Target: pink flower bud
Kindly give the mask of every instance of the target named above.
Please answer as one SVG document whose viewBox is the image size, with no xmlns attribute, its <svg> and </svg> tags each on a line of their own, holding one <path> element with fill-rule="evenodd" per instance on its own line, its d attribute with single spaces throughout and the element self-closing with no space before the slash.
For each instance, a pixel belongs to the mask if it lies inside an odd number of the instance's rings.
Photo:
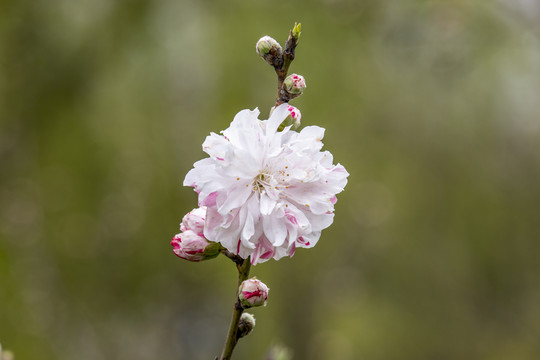
<svg viewBox="0 0 540 360">
<path fill-rule="evenodd" d="M 291 94 L 296 96 L 301 95 L 306 87 L 306 85 L 304 77 L 300 75 L 296 74 L 290 74 L 284 81 L 283 86 L 286 91 Z"/>
<path fill-rule="evenodd" d="M 287 108 L 289 115 L 286 119 L 287 122 L 290 118 L 291 119 L 290 123 L 291 123 L 293 129 L 297 129 L 300 126 L 301 122 L 301 114 L 298 108 L 294 107 L 295 106 L 288 105 Z"/>
<path fill-rule="evenodd" d="M 219 243 L 212 243 L 208 241 L 203 237 L 190 230 L 188 230 L 174 236 L 171 242 L 173 248 L 173 252 L 179 257 L 186 260 L 196 262 L 216 257 L 219 253 L 220 247 Z"/>
<path fill-rule="evenodd" d="M 268 297 L 269 288 L 262 282 L 254 277 L 253 278 L 243 281 L 239 289 L 239 299 L 243 307 L 246 308 L 258 306 L 265 305 Z"/>
<path fill-rule="evenodd" d="M 291 126 L 292 129 L 295 130 L 300 126 L 301 122 L 301 114 L 298 108 L 295 107 L 287 104 L 287 109 L 288 113 L 287 117 L 283 121 L 278 128 L 278 131 L 283 131 L 287 126 Z M 271 111 L 275 110 L 274 109 L 273 107 Z"/>
<path fill-rule="evenodd" d="M 194 209 L 184 216 L 180 225 L 180 230 L 183 232 L 190 230 L 194 232 L 198 235 L 203 236 L 204 230 L 204 226 L 207 208 L 203 205 L 202 207 Z"/>
</svg>

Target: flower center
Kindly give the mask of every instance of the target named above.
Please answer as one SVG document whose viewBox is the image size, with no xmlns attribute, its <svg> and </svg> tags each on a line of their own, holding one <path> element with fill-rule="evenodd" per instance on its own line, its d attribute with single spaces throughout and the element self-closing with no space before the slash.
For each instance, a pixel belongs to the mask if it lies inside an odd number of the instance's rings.
<svg viewBox="0 0 540 360">
<path fill-rule="evenodd" d="M 267 187 L 270 187 L 270 180 L 272 179 L 272 175 L 268 173 L 264 172 L 264 170 L 263 169 L 254 179 L 253 186 L 253 190 L 258 192 L 261 193 L 265 191 Z"/>
</svg>

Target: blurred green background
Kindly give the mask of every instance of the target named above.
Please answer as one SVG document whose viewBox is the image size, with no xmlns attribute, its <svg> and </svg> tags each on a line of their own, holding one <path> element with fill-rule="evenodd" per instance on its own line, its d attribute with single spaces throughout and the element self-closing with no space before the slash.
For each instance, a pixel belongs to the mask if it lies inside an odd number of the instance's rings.
<svg viewBox="0 0 540 360">
<path fill-rule="evenodd" d="M 220 352 L 230 317 L 236 283 L 236 268 L 224 257 L 203 263 L 188 263 L 174 256 L 169 243 L 183 215 L 196 206 L 196 193 L 180 184 L 194 162 L 206 156 L 200 147 L 207 134 L 226 128 L 238 110 L 258 107 L 265 116 L 273 103 L 276 82 L 272 69 L 254 53 L 258 37 L 269 34 L 283 43 L 295 21 L 302 22 L 302 36 L 291 71 L 305 75 L 308 87 L 303 96 L 292 103 L 302 111 L 304 125 L 315 124 L 326 128 L 325 146 L 350 173 L 349 184 L 338 200 L 335 221 L 313 250 L 299 250 L 293 258 L 258 265 L 251 271 L 271 288 L 268 307 L 253 310 L 258 321 L 255 331 L 237 346 L 235 359 L 262 359 L 273 344 L 282 344 L 292 350 L 295 359 L 540 359 L 540 3 L 534 0 L 452 1 L 387 0 L 250 1 L 96 0 L 3 0 L 0 9 L 0 342 L 20 359 L 58 360 L 115 359 L 211 359 Z"/>
</svg>

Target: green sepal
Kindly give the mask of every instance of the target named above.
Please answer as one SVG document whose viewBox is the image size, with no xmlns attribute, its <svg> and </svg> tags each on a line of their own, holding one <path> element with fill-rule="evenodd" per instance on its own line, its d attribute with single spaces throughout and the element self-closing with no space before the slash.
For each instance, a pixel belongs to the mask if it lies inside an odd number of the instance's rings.
<svg viewBox="0 0 540 360">
<path fill-rule="evenodd" d="M 205 248 L 203 252 L 205 256 L 205 260 L 214 258 L 218 256 L 223 249 L 222 245 L 220 243 L 214 242 L 209 242 L 209 243 Z"/>
</svg>

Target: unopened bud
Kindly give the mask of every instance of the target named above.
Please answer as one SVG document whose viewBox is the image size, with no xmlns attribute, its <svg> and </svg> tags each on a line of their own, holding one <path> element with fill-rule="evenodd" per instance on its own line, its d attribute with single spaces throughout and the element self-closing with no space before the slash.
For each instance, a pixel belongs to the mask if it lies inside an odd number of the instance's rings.
<svg viewBox="0 0 540 360">
<path fill-rule="evenodd" d="M 239 299 L 241 303 L 244 308 L 254 307 L 264 305 L 265 307 L 268 296 L 269 288 L 262 282 L 255 277 L 244 281 L 243 281 L 239 288 Z"/>
<path fill-rule="evenodd" d="M 295 106 L 288 105 L 287 108 L 289 115 L 285 120 L 285 121 L 289 121 L 292 126 L 293 129 L 297 129 L 300 126 L 301 122 L 301 114 L 298 108 L 294 107 Z"/>
<path fill-rule="evenodd" d="M 204 226 L 207 208 L 203 205 L 202 207 L 194 209 L 184 216 L 180 225 L 180 230 L 183 232 L 190 230 L 203 237 L 204 230 Z"/>
<path fill-rule="evenodd" d="M 252 331 L 255 326 L 256 322 L 255 318 L 252 314 L 244 312 L 241 316 L 239 322 L 237 334 L 238 339 L 246 336 Z"/>
<path fill-rule="evenodd" d="M 281 66 L 282 60 L 283 62 L 282 47 L 276 40 L 269 36 L 264 36 L 258 40 L 256 46 L 256 50 L 259 55 L 268 63 L 273 66 Z"/>
<path fill-rule="evenodd" d="M 204 260 L 211 259 L 219 255 L 221 248 L 219 243 L 210 242 L 200 235 L 191 230 L 186 231 L 175 235 L 171 241 L 171 245 L 173 246 L 173 252 L 179 257 L 188 261 L 197 262 Z"/>
<path fill-rule="evenodd" d="M 257 53 L 261 56 L 263 56 L 271 52 L 276 51 L 280 53 L 282 52 L 282 48 L 281 46 L 276 40 L 269 36 L 265 36 L 261 38 L 257 41 L 256 48 Z"/>
<path fill-rule="evenodd" d="M 301 33 L 301 24 L 296 22 L 292 30 L 292 36 L 297 40 L 298 40 Z"/>
<path fill-rule="evenodd" d="M 306 85 L 304 77 L 300 75 L 296 74 L 291 74 L 284 80 L 283 85 L 283 89 L 287 91 L 288 93 L 292 95 L 297 96 L 301 95 L 306 87 Z"/>
<path fill-rule="evenodd" d="M 301 114 L 298 108 L 295 107 L 287 104 L 287 107 L 288 115 L 278 128 L 278 131 L 282 131 L 286 128 L 284 127 L 290 126 L 294 130 L 298 128 L 300 126 L 301 122 Z"/>
</svg>

